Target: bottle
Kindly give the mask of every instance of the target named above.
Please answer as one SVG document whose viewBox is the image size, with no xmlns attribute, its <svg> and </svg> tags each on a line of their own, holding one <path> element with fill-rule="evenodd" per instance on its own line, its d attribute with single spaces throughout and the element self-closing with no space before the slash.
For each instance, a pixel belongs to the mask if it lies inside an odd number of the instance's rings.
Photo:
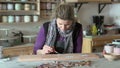
<svg viewBox="0 0 120 68">
<path fill-rule="evenodd" d="M 97 31 L 98 33 L 97 28 L 95 24 L 93 24 L 92 28 L 92 32 L 91 30 L 93 36 L 98 34 L 97 33 Z"/>
</svg>

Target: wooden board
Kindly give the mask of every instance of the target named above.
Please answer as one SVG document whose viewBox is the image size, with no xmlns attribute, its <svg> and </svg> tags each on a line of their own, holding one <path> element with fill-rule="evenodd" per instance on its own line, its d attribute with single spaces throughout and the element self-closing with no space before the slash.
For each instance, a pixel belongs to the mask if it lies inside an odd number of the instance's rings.
<svg viewBox="0 0 120 68">
<path fill-rule="evenodd" d="M 18 57 L 18 61 L 39 61 L 48 60 L 61 61 L 74 60 L 90 60 L 97 59 L 100 57 L 98 55 L 90 53 L 89 54 L 85 54 L 75 53 L 73 54 L 50 54 L 42 55 L 44 54 L 40 55 L 22 55 Z"/>
</svg>

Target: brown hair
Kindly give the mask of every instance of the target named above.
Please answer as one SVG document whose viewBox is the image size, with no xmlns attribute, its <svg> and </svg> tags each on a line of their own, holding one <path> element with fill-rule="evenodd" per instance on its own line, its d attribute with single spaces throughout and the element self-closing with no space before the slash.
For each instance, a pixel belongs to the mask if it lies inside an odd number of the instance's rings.
<svg viewBox="0 0 120 68">
<path fill-rule="evenodd" d="M 74 16 L 74 9 L 72 5 L 64 3 L 65 4 L 61 4 L 56 8 L 55 13 L 55 18 L 59 18 L 65 20 L 70 20 L 74 21 L 75 17 Z"/>
</svg>

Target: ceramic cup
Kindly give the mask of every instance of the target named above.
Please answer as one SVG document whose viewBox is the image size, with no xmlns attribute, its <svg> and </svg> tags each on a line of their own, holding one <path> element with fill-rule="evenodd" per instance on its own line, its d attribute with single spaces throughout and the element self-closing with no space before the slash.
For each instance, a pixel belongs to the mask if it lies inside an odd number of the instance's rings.
<svg viewBox="0 0 120 68">
<path fill-rule="evenodd" d="M 114 49 L 113 53 L 116 55 L 120 55 L 120 47 L 114 47 Z"/>
<path fill-rule="evenodd" d="M 108 44 L 104 46 L 104 49 L 106 53 L 113 53 L 114 46 L 110 44 Z"/>
</svg>

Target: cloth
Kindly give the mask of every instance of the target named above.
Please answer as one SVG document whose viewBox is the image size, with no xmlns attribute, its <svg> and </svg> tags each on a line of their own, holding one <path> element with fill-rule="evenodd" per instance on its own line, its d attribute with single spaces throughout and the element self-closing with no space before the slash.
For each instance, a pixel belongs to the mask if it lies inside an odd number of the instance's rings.
<svg viewBox="0 0 120 68">
<path fill-rule="evenodd" d="M 71 24 L 71 29 L 69 30 L 67 30 L 63 32 L 58 28 L 57 29 L 56 20 L 57 19 L 53 19 L 49 25 L 48 30 L 47 36 L 45 44 L 49 46 L 54 47 L 56 46 L 57 48 L 57 45 L 55 45 L 57 33 L 57 30 L 59 32 L 60 36 L 64 37 L 64 41 L 63 42 L 64 44 L 60 46 L 64 46 L 64 52 L 62 53 L 72 53 L 73 51 L 73 44 L 72 35 L 74 27 L 74 22 L 72 26 Z"/>
</svg>

